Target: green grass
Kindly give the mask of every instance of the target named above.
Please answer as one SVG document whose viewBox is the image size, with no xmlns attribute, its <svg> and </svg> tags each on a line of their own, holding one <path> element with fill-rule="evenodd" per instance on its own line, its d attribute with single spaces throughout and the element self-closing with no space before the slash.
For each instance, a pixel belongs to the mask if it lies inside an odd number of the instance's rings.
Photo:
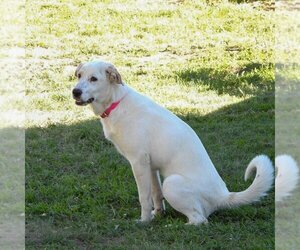
<svg viewBox="0 0 300 250">
<path fill-rule="evenodd" d="M 140 209 L 135 182 L 128 162 L 117 153 L 112 144 L 105 140 L 100 123 L 89 109 L 76 107 L 69 91 L 75 83 L 74 70 L 79 62 L 99 58 L 113 62 L 120 71 L 125 82 L 171 110 L 189 124 L 198 134 L 222 177 L 233 192 L 245 189 L 251 182 L 244 183 L 243 176 L 247 164 L 255 155 L 264 153 L 274 159 L 274 68 L 273 35 L 274 13 L 260 8 L 255 9 L 249 4 L 238 4 L 221 2 L 216 6 L 199 1 L 156 1 L 140 4 L 130 1 L 111 2 L 87 1 L 83 0 L 67 1 L 50 0 L 46 1 L 26 1 L 27 22 L 26 37 L 27 116 L 26 126 L 26 244 L 28 249 L 40 248 L 55 249 L 197 249 L 274 249 L 274 214 L 273 193 L 258 203 L 229 210 L 218 211 L 209 218 L 209 226 L 185 227 L 186 218 L 168 206 L 166 217 L 158 218 L 148 225 L 138 225 L 133 221 L 139 217 Z"/>
<path fill-rule="evenodd" d="M 298 47 L 299 36 L 300 18 L 299 11 L 293 11 L 293 6 L 288 4 L 284 7 L 290 11 L 281 10 L 281 17 L 277 22 L 277 27 L 276 31 L 278 48 L 276 52 L 276 129 L 276 154 L 290 154 L 299 164 L 300 160 L 299 144 L 300 128 L 299 126 L 300 120 L 299 112 L 300 108 L 299 96 L 300 90 L 300 51 Z M 300 192 L 299 185 L 290 197 L 281 202 L 276 204 L 276 234 L 276 248 L 281 250 L 288 249 L 298 249 L 300 242 L 299 236 L 300 230 L 299 225 L 300 217 L 299 213 L 300 205 Z"/>
<path fill-rule="evenodd" d="M 25 234 L 25 187 L 24 183 L 25 177 L 25 171 L 24 167 L 25 163 L 25 140 L 24 117 L 24 77 L 24 40 L 25 34 L 24 30 L 25 24 L 24 7 L 20 1 L 10 1 L 9 6 L 7 1 L 0 1 L 0 29 L 1 33 L 0 46 L 0 67 L 1 71 L 0 82 L 0 116 L 1 120 L 0 125 L 0 191 L 0 249 L 20 249 L 24 248 Z"/>
</svg>

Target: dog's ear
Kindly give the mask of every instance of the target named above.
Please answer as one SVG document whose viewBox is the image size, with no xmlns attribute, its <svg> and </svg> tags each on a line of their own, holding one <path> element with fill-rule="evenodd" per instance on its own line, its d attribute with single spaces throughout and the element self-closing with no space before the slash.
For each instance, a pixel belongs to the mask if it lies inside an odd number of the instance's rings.
<svg viewBox="0 0 300 250">
<path fill-rule="evenodd" d="M 121 77 L 121 76 L 117 70 L 114 66 L 109 66 L 105 71 L 106 75 L 108 79 L 111 83 L 122 84 L 123 86 L 123 83 Z"/>
<path fill-rule="evenodd" d="M 75 71 L 75 76 L 78 77 L 78 73 L 80 69 L 81 69 L 84 64 L 85 63 L 80 63 L 77 67 Z"/>
</svg>

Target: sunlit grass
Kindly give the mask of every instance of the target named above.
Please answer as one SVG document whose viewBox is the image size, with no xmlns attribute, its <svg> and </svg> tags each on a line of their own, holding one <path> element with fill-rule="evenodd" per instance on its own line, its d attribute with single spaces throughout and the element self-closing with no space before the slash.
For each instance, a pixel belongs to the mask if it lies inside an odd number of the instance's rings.
<svg viewBox="0 0 300 250">
<path fill-rule="evenodd" d="M 273 249 L 273 200 L 272 195 L 255 205 L 219 212 L 211 216 L 209 226 L 198 227 L 184 227 L 185 219 L 169 207 L 166 216 L 155 221 L 148 226 L 135 225 L 134 221 L 139 215 L 139 205 L 136 187 L 129 165 L 104 138 L 98 119 L 89 109 L 76 107 L 71 97 L 71 90 L 75 83 L 74 70 L 79 62 L 99 58 L 113 62 L 119 70 L 125 82 L 174 112 L 189 124 L 199 135 L 221 175 L 232 191 L 242 190 L 251 183 L 243 183 L 244 168 L 253 156 L 263 153 L 274 157 L 274 39 L 273 35 L 274 13 L 260 8 L 255 9 L 249 4 L 220 3 L 216 6 L 200 1 L 147 1 L 147 3 L 131 1 L 116 2 L 80 1 L 34 1 L 26 1 L 27 20 L 26 39 L 26 125 L 27 129 L 26 146 L 26 187 L 27 247 L 74 248 L 86 247 L 95 248 L 160 249 L 227 248 L 258 248 Z"/>
</svg>

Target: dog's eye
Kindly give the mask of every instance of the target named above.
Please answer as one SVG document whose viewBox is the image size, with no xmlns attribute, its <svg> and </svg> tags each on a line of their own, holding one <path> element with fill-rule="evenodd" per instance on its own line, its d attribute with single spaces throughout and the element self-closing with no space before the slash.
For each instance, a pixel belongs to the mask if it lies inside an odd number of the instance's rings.
<svg viewBox="0 0 300 250">
<path fill-rule="evenodd" d="M 78 78 L 80 79 L 81 78 L 81 74 L 78 74 Z"/>
<path fill-rule="evenodd" d="M 97 81 L 98 79 L 95 77 L 91 77 L 90 81 L 93 82 Z"/>
</svg>

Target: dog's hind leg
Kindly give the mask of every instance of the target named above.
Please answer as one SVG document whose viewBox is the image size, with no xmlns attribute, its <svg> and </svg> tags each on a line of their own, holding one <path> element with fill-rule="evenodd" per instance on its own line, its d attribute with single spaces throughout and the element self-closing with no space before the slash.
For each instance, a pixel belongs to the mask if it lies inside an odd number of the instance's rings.
<svg viewBox="0 0 300 250">
<path fill-rule="evenodd" d="M 161 180 L 159 174 L 160 173 L 156 170 L 152 170 L 152 177 L 151 194 L 153 202 L 154 208 L 154 209 L 152 212 L 153 215 L 155 215 L 163 213 L 165 209 L 165 205 L 163 199 L 163 195 L 161 187 Z"/>
<path fill-rule="evenodd" d="M 179 175 L 171 175 L 166 178 L 163 183 L 163 193 L 165 198 L 174 209 L 182 213 L 187 216 L 189 220 L 187 224 L 198 225 L 204 223 L 209 223 L 205 215 L 197 190 L 190 184 L 191 182 L 186 177 Z"/>
</svg>

